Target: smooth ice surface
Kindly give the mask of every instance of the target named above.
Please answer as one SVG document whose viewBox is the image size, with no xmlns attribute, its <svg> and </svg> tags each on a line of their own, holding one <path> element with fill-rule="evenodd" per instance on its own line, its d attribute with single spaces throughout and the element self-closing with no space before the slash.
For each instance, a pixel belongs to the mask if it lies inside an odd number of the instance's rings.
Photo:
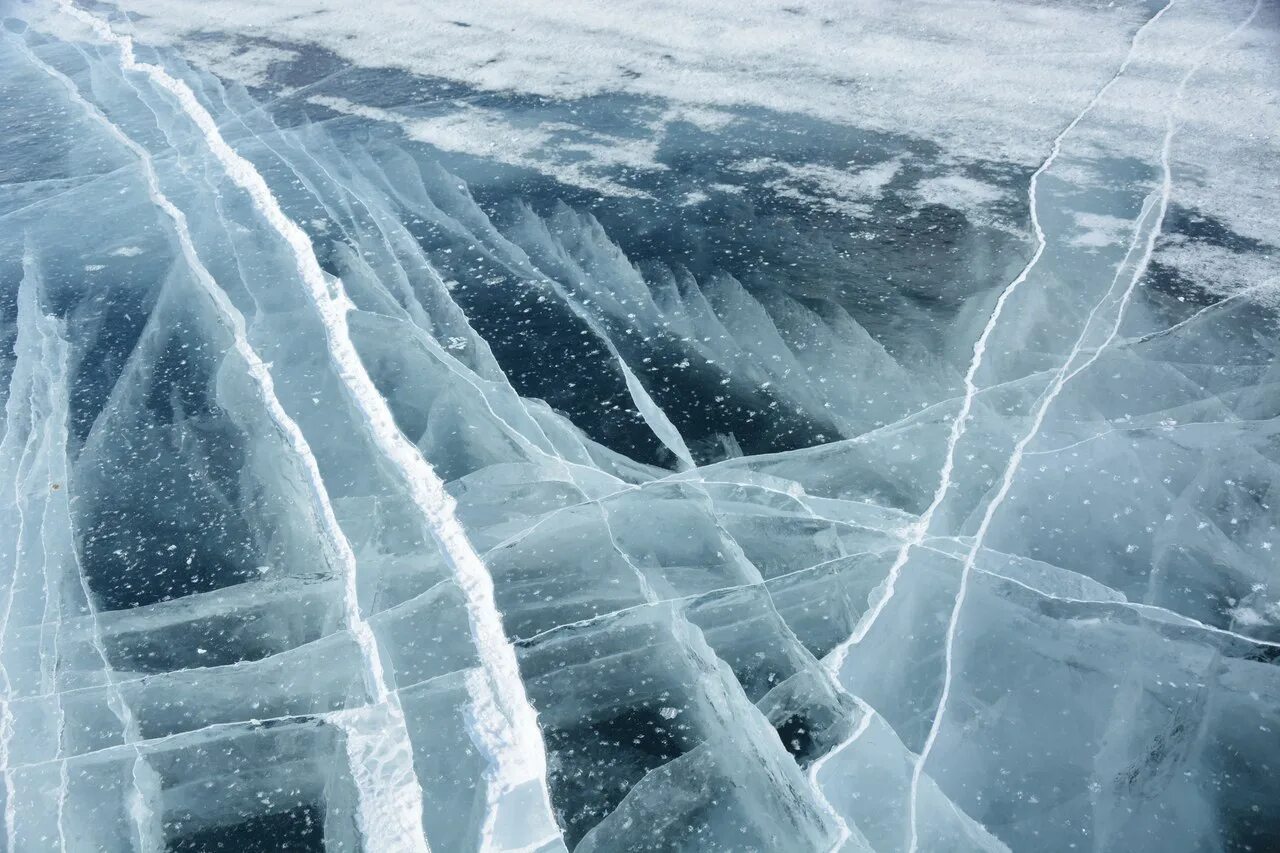
<svg viewBox="0 0 1280 853">
<path fill-rule="evenodd" d="M 1280 7 L 1268 0 L 824 2 L 512 1 L 0 0 L 0 804 L 4 851 L 122 851 L 1266 851 L 1280 845 L 1280 134 Z"/>
</svg>

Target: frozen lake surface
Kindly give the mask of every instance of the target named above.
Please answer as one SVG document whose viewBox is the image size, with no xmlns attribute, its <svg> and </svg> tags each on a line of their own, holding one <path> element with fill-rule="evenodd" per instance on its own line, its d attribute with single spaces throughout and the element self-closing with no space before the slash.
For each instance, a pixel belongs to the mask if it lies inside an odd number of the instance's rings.
<svg viewBox="0 0 1280 853">
<path fill-rule="evenodd" d="M 876 851 L 1266 851 L 1280 849 L 1280 30 L 1275 0 L 557 0 L 118 0 L 0 0 L 0 787 L 6 851 Z"/>
</svg>

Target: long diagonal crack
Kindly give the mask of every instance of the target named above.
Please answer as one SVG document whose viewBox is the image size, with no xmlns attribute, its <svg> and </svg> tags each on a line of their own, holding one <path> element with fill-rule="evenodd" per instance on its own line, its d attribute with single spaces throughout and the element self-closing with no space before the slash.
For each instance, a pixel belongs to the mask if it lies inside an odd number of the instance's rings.
<svg viewBox="0 0 1280 853">
<path fill-rule="evenodd" d="M 957 450 L 978 392 L 976 377 L 985 357 L 987 346 L 1011 297 L 1026 281 L 1047 249 L 1048 241 L 1040 221 L 1038 209 L 1040 179 L 1054 164 L 1060 155 L 1064 141 L 1095 108 L 1125 73 L 1135 56 L 1144 33 L 1170 9 L 1175 0 L 1171 0 L 1135 31 L 1125 57 L 1113 75 L 1094 95 L 1086 105 L 1052 141 L 1049 154 L 1032 175 L 1028 189 L 1028 207 L 1037 247 L 1017 276 L 999 293 L 992 311 L 974 345 L 963 382 L 965 391 L 959 411 L 952 421 L 936 490 L 932 499 L 898 552 L 874 604 L 860 620 L 849 637 L 827 655 L 826 663 L 834 673 L 839 673 L 852 646 L 862 642 L 894 596 L 897 581 L 912 552 L 927 536 L 934 515 L 950 492 Z M 909 809 L 910 847 L 914 853 L 916 841 L 915 801 L 920 767 L 924 761 L 919 761 L 913 775 Z M 820 787 L 819 776 L 824 765 L 847 748 L 852 741 L 846 739 L 810 767 L 810 777 L 816 787 Z"/>
<path fill-rule="evenodd" d="M 926 763 L 936 743 L 947 709 L 953 678 L 955 640 L 971 574 L 993 518 L 1010 491 L 1028 445 L 1036 438 L 1054 401 L 1068 382 L 1092 365 L 1117 336 L 1130 298 L 1149 265 L 1167 211 L 1172 190 L 1171 148 L 1176 128 L 1177 111 L 1187 85 L 1198 70 L 1211 49 L 1233 38 L 1250 24 L 1261 7 L 1261 0 L 1257 0 L 1246 19 L 1228 34 L 1204 46 L 1179 82 L 1165 114 L 1165 132 L 1160 154 L 1161 183 L 1154 202 L 1149 199 L 1136 223 L 1130 251 L 1107 292 L 1091 311 L 1075 344 L 1040 401 L 1029 428 L 1016 445 L 1007 462 L 998 490 L 988 503 L 963 565 L 959 585 L 947 627 L 944 649 L 945 660 L 942 689 L 926 740 L 913 769 L 909 799 L 908 852 L 916 853 L 919 843 L 918 803 L 920 782 Z M 1077 365 L 1076 361 L 1102 307 L 1111 296 L 1125 266 L 1141 242 L 1142 250 L 1117 306 L 1106 339 Z M 1171 3 L 1161 9 L 1161 14 L 1170 7 Z"/>
<path fill-rule="evenodd" d="M 245 321 L 199 258 L 185 215 L 163 192 L 150 154 L 82 96 L 72 81 L 28 52 L 30 60 L 65 87 L 75 103 L 112 136 L 139 159 L 151 201 L 169 218 L 186 263 L 233 337 L 233 348 L 257 386 L 262 403 L 306 473 L 311 490 L 311 510 L 318 526 L 324 533 L 324 545 L 344 577 L 344 605 L 347 628 L 353 634 L 364 658 L 366 685 L 376 703 L 388 705 L 381 736 L 398 742 L 391 754 L 399 753 L 401 761 L 411 754 L 402 714 L 389 692 L 379 649 L 372 629 L 361 613 L 356 591 L 356 557 L 340 527 L 322 481 L 317 462 L 302 431 L 284 409 L 274 391 L 270 370 L 248 342 Z M 361 813 L 367 837 L 382 839 L 384 846 L 391 841 L 404 851 L 427 849 L 421 825 L 421 789 L 412 773 L 399 775 L 410 784 L 402 796 L 402 809 L 392 815 L 380 808 L 378 818 Z M 354 733 L 349 732 L 349 742 L 358 742 Z"/>
<path fill-rule="evenodd" d="M 209 150 L 234 183 L 247 194 L 261 216 L 293 252 L 300 278 L 324 324 L 328 348 L 349 395 L 364 416 L 371 437 L 385 458 L 398 470 L 429 531 L 442 550 L 465 597 L 472 635 L 483 664 L 483 676 L 467 679 L 473 706 L 471 733 L 489 761 L 489 809 L 484 828 L 484 844 L 490 843 L 499 802 L 506 792 L 530 782 L 541 787 L 546 826 L 554 827 L 546 785 L 546 753 L 533 709 L 526 696 L 513 649 L 506 638 L 494 600 L 492 580 L 455 517 L 453 500 L 432 468 L 399 431 L 386 400 L 379 393 L 355 349 L 348 329 L 347 315 L 354 307 L 339 280 L 326 278 L 302 229 L 286 216 L 258 170 L 225 142 L 216 122 L 188 86 L 158 66 L 136 60 L 131 38 L 114 32 L 105 22 L 67 3 L 61 7 L 118 49 L 122 70 L 140 72 L 171 95 L 204 136 Z"/>
</svg>

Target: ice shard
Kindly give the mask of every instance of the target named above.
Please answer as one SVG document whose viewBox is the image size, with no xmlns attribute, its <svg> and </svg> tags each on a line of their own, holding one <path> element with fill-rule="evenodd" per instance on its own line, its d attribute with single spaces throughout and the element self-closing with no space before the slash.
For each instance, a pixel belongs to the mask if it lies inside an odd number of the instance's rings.
<svg viewBox="0 0 1280 853">
<path fill-rule="evenodd" d="M 4 851 L 901 851 L 1258 851 L 1280 847 L 1280 212 L 1276 180 L 1280 12 L 1264 0 L 1039 5 L 1012 0 L 820 3 L 396 3 L 0 0 L 0 796 Z"/>
</svg>

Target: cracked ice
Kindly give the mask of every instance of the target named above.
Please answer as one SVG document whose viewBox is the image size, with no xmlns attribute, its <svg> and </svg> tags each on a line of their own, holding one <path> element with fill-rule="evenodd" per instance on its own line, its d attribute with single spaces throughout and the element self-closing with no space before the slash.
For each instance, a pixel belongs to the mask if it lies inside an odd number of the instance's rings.
<svg viewBox="0 0 1280 853">
<path fill-rule="evenodd" d="M 1280 10 L 1263 0 L 1190 0 L 1037 6 L 1014 0 L 694 3 L 592 2 L 293 3 L 0 0 L 0 506 L 0 767 L 6 851 L 735 851 L 1268 850 L 1280 845 L 1280 576 L 1280 192 L 1276 192 Z"/>
</svg>

